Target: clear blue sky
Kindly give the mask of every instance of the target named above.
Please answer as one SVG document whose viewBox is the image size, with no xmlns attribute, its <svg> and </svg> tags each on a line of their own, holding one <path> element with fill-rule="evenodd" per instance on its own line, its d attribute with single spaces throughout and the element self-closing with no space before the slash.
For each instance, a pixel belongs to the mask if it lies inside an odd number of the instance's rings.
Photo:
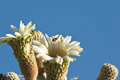
<svg viewBox="0 0 120 80">
<path fill-rule="evenodd" d="M 84 49 L 84 52 L 82 52 L 80 57 L 76 57 L 77 61 L 71 64 L 69 68 L 68 77 L 68 79 L 78 76 L 81 80 L 95 80 L 98 75 L 99 71 L 101 67 L 104 63 L 110 63 L 114 64 L 120 71 L 120 0 L 33 0 L 2 0 L 0 2 L 0 37 L 4 37 L 6 33 L 13 33 L 13 32 L 10 28 L 11 23 L 12 24 L 18 27 L 21 19 L 26 25 L 29 21 L 32 21 L 35 25 L 36 23 L 36 30 L 39 30 L 45 34 L 46 33 L 50 36 L 57 34 L 63 34 L 61 35 L 65 36 L 69 35 L 72 36 L 72 41 L 76 40 L 81 42 L 81 47 L 85 48 Z M 17 74 L 21 74 L 20 71 L 17 61 L 14 57 L 13 52 L 10 46 L 9 47 L 6 43 L 1 46 L 0 47 L 0 55 L 1 53 L 0 60 L 0 73 L 6 73 L 12 71 L 16 72 Z M 120 78 L 120 74 L 117 79 L 117 80 Z"/>
</svg>

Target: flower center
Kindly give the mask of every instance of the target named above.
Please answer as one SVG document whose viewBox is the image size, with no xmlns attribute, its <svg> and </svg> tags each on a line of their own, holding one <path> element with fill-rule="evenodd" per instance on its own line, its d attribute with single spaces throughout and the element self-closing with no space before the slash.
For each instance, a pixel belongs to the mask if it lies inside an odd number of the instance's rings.
<svg viewBox="0 0 120 80">
<path fill-rule="evenodd" d="M 57 48 L 57 49 L 48 50 L 48 55 L 55 58 L 55 57 L 59 56 L 63 57 L 67 54 L 65 50 Z"/>
</svg>

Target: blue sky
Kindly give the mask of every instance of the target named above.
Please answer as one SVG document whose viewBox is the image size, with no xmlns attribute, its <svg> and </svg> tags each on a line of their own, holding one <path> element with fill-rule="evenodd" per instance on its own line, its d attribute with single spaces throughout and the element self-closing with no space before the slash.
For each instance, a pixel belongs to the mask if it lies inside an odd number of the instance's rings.
<svg viewBox="0 0 120 80">
<path fill-rule="evenodd" d="M 80 57 L 76 57 L 77 59 L 78 60 L 70 64 L 68 75 L 68 79 L 78 76 L 81 80 L 95 80 L 98 75 L 99 71 L 101 67 L 104 63 L 109 63 L 114 64 L 120 71 L 120 18 L 120 0 L 68 0 L 18 0 L 20 1 L 14 0 L 9 0 L 7 1 L 3 0 L 5 1 L 0 1 L 0 31 L 0 37 L 4 37 L 6 33 L 13 33 L 10 27 L 11 24 L 15 25 L 18 29 L 20 20 L 21 20 L 26 24 L 30 21 L 37 25 L 35 30 L 39 30 L 44 33 L 43 34 L 47 33 L 50 36 L 57 34 L 63 34 L 61 35 L 65 36 L 69 35 L 72 36 L 72 41 L 76 40 L 77 41 L 81 42 L 81 47 L 83 47 L 84 51 L 82 52 Z M 0 47 L 0 55 L 1 53 L 0 60 L 0 64 L 1 62 L 0 69 L 0 73 L 6 73 L 12 71 L 16 72 L 17 74 L 21 74 L 20 71 L 17 61 L 14 56 L 11 47 L 6 44 L 6 43 L 1 46 Z M 120 79 L 120 74 L 117 79 L 116 80 Z"/>
</svg>

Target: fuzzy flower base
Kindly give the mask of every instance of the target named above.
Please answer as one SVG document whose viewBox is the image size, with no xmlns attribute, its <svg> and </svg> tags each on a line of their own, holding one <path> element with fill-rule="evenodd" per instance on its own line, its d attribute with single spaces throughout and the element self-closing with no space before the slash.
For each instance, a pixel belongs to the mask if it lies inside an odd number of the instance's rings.
<svg viewBox="0 0 120 80">
<path fill-rule="evenodd" d="M 57 64 L 59 63 L 51 63 L 48 61 L 46 62 L 44 62 L 45 70 L 47 75 L 47 79 L 45 80 L 65 80 L 66 78 L 66 76 L 68 72 L 69 63 Z"/>
</svg>

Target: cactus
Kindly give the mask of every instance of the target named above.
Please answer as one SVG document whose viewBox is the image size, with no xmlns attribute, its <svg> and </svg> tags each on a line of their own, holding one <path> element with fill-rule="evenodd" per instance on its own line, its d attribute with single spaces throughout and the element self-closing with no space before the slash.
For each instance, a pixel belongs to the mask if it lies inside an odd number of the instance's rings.
<svg viewBox="0 0 120 80">
<path fill-rule="evenodd" d="M 16 73 L 12 72 L 10 72 L 5 75 L 5 79 L 3 80 L 20 80 Z"/>
<path fill-rule="evenodd" d="M 20 79 L 16 73 L 14 72 L 10 72 L 5 75 L 3 74 L 0 74 L 0 80 L 20 80 Z"/>
<path fill-rule="evenodd" d="M 34 31 L 32 32 L 33 38 L 33 40 L 41 41 L 44 35 L 39 31 Z M 41 75 L 44 73 L 44 66 L 42 62 L 42 61 L 36 58 L 38 69 L 38 74 Z M 37 55 L 37 53 L 34 54 Z"/>
<path fill-rule="evenodd" d="M 31 47 L 33 36 L 31 33 L 35 28 L 35 25 L 32 26 L 31 22 L 29 23 L 25 26 L 22 22 L 21 20 L 20 25 L 20 27 L 18 31 L 17 28 L 12 25 L 11 24 L 11 28 L 15 33 L 15 35 L 10 34 L 6 34 L 6 37 L 2 37 L 0 40 L 1 43 L 6 42 L 12 47 L 14 54 L 19 64 L 22 74 L 23 76 L 24 74 L 25 79 L 28 80 L 35 80 L 37 78 L 38 74 L 38 69 L 36 59 L 33 52 L 31 48 L 33 47 Z"/>
<path fill-rule="evenodd" d="M 82 48 L 81 49 L 79 45 L 80 43 L 76 41 L 74 41 L 70 43 L 69 43 L 71 40 L 71 36 L 68 36 L 64 38 L 63 39 L 62 35 L 57 35 L 52 37 L 48 37 L 48 35 L 46 35 L 47 39 L 47 41 L 45 37 L 44 36 L 41 42 L 37 41 L 33 41 L 33 48 L 32 48 L 34 52 L 35 53 L 39 54 L 35 57 L 43 61 L 45 69 L 47 80 L 64 80 L 66 79 L 67 71 L 68 73 L 69 63 L 74 61 L 75 59 L 71 57 L 74 56 L 79 56 L 79 53 L 82 52 L 83 49 Z"/>
<path fill-rule="evenodd" d="M 80 42 L 75 41 L 71 42 L 71 36 L 68 36 L 64 38 L 62 35 L 57 35 L 50 37 L 46 34 L 45 33 L 45 37 L 40 31 L 32 31 L 35 29 L 35 25 L 32 26 L 32 23 L 30 22 L 25 26 L 21 20 L 19 30 L 15 27 L 12 25 L 11 24 L 11 29 L 15 32 L 14 35 L 10 34 L 6 34 L 6 37 L 4 37 L 0 38 L 0 44 L 6 42 L 12 47 L 13 53 L 15 56 L 19 64 L 21 71 L 22 75 L 24 76 L 25 80 L 67 80 L 67 76 L 69 65 L 70 67 L 70 62 L 72 62 L 76 60 L 77 59 L 72 58 L 72 56 L 80 56 L 79 53 L 81 53 L 83 50 L 84 49 L 80 47 Z M 96 80 L 115 80 L 118 75 L 118 70 L 114 65 L 110 64 L 104 64 L 100 70 L 100 72 Z M 0 74 L 0 80 L 20 80 L 16 73 L 12 72 L 10 72 L 5 75 L 4 74 Z M 72 79 L 70 80 L 78 80 L 80 79 L 76 77 Z"/>
<path fill-rule="evenodd" d="M 105 64 L 101 67 L 99 75 L 96 80 L 115 80 L 118 75 L 118 70 L 114 65 L 110 64 L 106 63 L 108 64 Z"/>
<path fill-rule="evenodd" d="M 65 80 L 66 76 L 68 71 L 69 63 L 63 63 L 62 65 L 57 63 L 49 63 L 49 61 L 44 63 L 45 67 L 45 70 L 47 74 L 47 80 Z"/>
</svg>

